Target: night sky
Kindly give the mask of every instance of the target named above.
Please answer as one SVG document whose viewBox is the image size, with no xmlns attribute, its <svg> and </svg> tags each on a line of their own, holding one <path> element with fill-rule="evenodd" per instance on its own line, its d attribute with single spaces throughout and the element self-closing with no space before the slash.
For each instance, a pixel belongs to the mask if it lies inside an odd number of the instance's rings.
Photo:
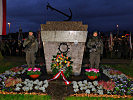
<svg viewBox="0 0 133 100">
<path fill-rule="evenodd" d="M 83 21 L 83 24 L 88 24 L 88 31 L 98 30 L 103 31 L 111 31 L 116 30 L 116 25 L 119 24 L 120 31 L 121 30 L 133 31 L 133 0 L 7 0 L 7 22 L 10 22 L 11 24 L 11 32 L 18 32 L 20 25 L 22 28 L 24 33 L 30 30 L 35 31 L 35 32 L 40 29 L 40 24 L 45 24 L 47 20 L 48 21 L 62 21 L 68 19 L 65 16 L 55 11 L 53 11 L 50 9 L 47 10 L 46 8 L 47 2 L 49 2 L 51 6 L 67 14 L 70 14 L 69 9 L 70 7 L 71 9 L 73 14 L 72 21 Z M 7 25 L 7 34 L 9 30 L 8 24 Z"/>
</svg>

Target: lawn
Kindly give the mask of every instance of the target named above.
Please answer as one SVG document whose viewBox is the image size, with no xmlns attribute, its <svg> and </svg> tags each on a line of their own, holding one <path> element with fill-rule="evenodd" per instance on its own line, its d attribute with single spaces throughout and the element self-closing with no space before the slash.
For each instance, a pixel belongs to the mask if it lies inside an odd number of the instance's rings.
<svg viewBox="0 0 133 100">
<path fill-rule="evenodd" d="M 35 95 L 21 94 L 5 94 L 7 95 L 3 94 L 0 94 L 0 100 L 51 100 L 51 97 L 47 95 L 46 96 L 40 95 Z"/>
<path fill-rule="evenodd" d="M 18 62 L 20 63 L 17 62 L 13 62 L 7 61 L 3 59 L 3 60 L 0 61 L 0 73 L 2 73 L 6 71 L 7 70 L 11 69 L 13 67 L 19 66 L 25 64 L 23 63 Z"/>
</svg>

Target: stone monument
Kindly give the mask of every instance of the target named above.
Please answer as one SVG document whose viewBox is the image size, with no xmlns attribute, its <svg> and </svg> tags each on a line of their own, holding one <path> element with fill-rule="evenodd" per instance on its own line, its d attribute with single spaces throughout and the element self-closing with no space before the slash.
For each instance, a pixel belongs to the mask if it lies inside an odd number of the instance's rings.
<svg viewBox="0 0 133 100">
<path fill-rule="evenodd" d="M 45 59 L 46 65 L 47 73 L 51 73 L 52 72 L 51 67 L 51 63 L 53 55 L 56 55 L 59 50 L 59 45 L 62 43 L 68 44 L 67 45 L 69 49 L 68 50 L 67 56 L 72 58 L 73 64 L 72 63 L 73 70 L 73 74 L 76 75 L 80 75 L 82 62 L 84 51 L 85 44 L 87 36 L 88 30 L 87 32 L 88 25 L 83 25 L 81 21 L 75 22 L 77 21 L 47 21 L 46 24 L 41 24 L 41 36 L 43 43 Z M 62 46 L 62 51 L 65 47 Z"/>
</svg>

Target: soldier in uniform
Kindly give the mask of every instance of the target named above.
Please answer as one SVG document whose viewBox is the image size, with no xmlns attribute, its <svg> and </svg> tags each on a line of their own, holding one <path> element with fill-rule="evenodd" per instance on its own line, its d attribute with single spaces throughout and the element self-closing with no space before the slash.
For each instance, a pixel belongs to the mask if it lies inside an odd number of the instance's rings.
<svg viewBox="0 0 133 100">
<path fill-rule="evenodd" d="M 100 61 L 100 55 L 103 54 L 103 44 L 102 40 L 98 37 L 98 34 L 96 30 L 94 33 L 93 31 L 93 35 L 92 38 L 90 38 L 87 44 L 87 46 L 90 50 L 89 49 L 90 55 L 90 59 L 89 59 L 91 67 L 92 68 L 97 68 L 98 70 Z"/>
<path fill-rule="evenodd" d="M 23 45 L 23 47 L 25 47 L 24 51 L 26 54 L 26 61 L 29 67 L 31 66 L 34 67 L 35 65 L 35 59 L 36 61 L 35 53 L 37 53 L 38 49 L 38 44 L 37 40 L 34 36 L 32 31 L 30 31 L 29 34 L 28 38 L 25 39 Z"/>
</svg>

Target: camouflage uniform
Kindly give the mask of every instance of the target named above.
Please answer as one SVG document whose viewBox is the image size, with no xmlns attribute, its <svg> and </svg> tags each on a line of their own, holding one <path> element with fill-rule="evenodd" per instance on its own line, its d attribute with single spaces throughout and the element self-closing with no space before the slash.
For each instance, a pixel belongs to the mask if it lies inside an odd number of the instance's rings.
<svg viewBox="0 0 133 100">
<path fill-rule="evenodd" d="M 103 54 L 103 43 L 101 39 L 97 37 L 94 37 L 94 36 L 90 39 L 89 40 L 87 44 L 87 46 L 90 50 L 90 59 L 89 59 L 91 67 L 94 68 L 99 68 L 100 58 L 100 54 Z"/>
<path fill-rule="evenodd" d="M 36 60 L 35 54 L 38 51 L 38 42 L 37 42 L 37 39 L 35 39 L 35 37 L 32 35 L 32 36 L 28 36 L 28 38 L 27 39 L 25 39 L 25 41 L 24 40 L 23 47 L 26 47 L 24 51 L 26 52 L 26 61 L 29 67 L 31 66 L 34 67 L 35 66 L 35 60 Z M 30 43 L 31 43 L 31 44 Z M 30 45 L 29 44 L 30 44 Z M 29 45 L 29 46 L 28 46 Z"/>
</svg>

